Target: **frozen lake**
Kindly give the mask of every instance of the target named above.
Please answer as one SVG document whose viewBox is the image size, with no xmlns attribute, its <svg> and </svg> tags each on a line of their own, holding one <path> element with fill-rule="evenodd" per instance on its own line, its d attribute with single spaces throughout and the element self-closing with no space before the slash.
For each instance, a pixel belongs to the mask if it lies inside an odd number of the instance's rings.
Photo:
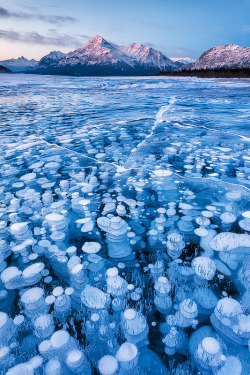
<svg viewBox="0 0 250 375">
<path fill-rule="evenodd" d="M 186 143 L 201 142 L 199 147 L 229 146 L 231 143 L 240 142 L 247 147 L 250 136 L 250 80 L 227 79 L 166 78 L 162 77 L 138 78 L 95 78 L 73 77 L 26 75 L 17 74 L 13 75 L 6 74 L 1 76 L 0 87 L 1 127 L 1 135 L 19 137 L 23 140 L 30 135 L 42 137 L 52 143 L 62 144 L 71 149 L 86 155 L 83 143 L 77 133 L 81 129 L 87 129 L 94 134 L 98 133 L 109 147 L 112 143 L 108 138 L 116 135 L 124 129 L 130 135 L 130 141 L 126 143 L 126 151 L 121 143 L 115 147 L 123 154 L 119 160 L 119 165 L 129 167 L 133 166 L 140 167 L 144 164 L 141 155 L 154 154 L 159 161 L 165 147 L 176 141 Z M 105 161 L 114 162 L 114 156 L 112 152 L 106 156 Z"/>
<path fill-rule="evenodd" d="M 249 320 L 250 282 L 250 80 L 153 77 L 97 78 L 2 74 L 0 78 L 0 348 L 0 374 L 16 375 L 21 374 L 71 375 L 76 373 L 110 375 L 114 374 L 225 375 L 248 375 L 250 328 Z"/>
</svg>

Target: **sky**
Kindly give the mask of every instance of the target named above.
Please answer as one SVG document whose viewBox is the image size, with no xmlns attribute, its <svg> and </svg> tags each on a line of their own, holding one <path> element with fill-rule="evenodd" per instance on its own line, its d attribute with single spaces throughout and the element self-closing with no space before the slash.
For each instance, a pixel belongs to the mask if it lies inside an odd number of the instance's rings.
<svg viewBox="0 0 250 375">
<path fill-rule="evenodd" d="M 0 0 L 0 60 L 23 56 L 29 59 L 33 58 L 38 60 L 53 50 L 59 50 L 66 53 L 82 46 L 93 36 L 100 35 L 108 41 L 121 45 L 129 45 L 134 42 L 147 45 L 159 50 L 169 57 L 188 57 L 197 58 L 206 50 L 216 45 L 237 44 L 244 46 L 250 46 L 250 0 L 118 0 Z"/>
</svg>

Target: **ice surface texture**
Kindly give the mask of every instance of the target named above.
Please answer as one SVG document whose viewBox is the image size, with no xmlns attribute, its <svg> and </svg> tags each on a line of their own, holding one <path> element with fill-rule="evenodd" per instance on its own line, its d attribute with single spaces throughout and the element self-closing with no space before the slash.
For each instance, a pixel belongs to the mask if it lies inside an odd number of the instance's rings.
<svg viewBox="0 0 250 375">
<path fill-rule="evenodd" d="M 250 327 L 249 319 L 250 297 L 250 225 L 249 80 L 211 80 L 160 78 L 77 78 L 40 76 L 4 75 L 1 79 L 0 102 L 1 107 L 0 192 L 0 374 L 28 374 L 65 375 L 80 374 L 157 374 L 248 375 Z"/>
</svg>

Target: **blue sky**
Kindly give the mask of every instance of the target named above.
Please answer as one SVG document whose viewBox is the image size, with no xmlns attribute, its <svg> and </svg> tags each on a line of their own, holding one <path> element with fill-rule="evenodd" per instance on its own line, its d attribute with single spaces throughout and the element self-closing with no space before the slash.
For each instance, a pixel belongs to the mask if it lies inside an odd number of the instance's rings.
<svg viewBox="0 0 250 375">
<path fill-rule="evenodd" d="M 22 56 L 39 59 L 52 50 L 68 52 L 84 45 L 89 38 L 98 34 L 102 36 L 109 41 L 122 45 L 128 45 L 134 42 L 148 45 L 160 50 L 169 57 L 189 57 L 198 58 L 202 52 L 213 46 L 232 43 L 246 46 L 250 46 L 250 0 L 192 0 L 53 0 L 1 0 L 0 5 L 0 59 Z"/>
</svg>

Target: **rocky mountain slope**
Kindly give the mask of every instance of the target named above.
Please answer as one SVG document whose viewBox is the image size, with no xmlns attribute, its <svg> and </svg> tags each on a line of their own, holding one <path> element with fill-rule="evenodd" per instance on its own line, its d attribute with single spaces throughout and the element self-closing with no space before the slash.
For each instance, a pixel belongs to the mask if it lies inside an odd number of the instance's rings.
<svg viewBox="0 0 250 375">
<path fill-rule="evenodd" d="M 7 68 L 2 65 L 0 65 L 0 73 L 12 73 L 12 71 L 11 70 Z"/>
</svg>

